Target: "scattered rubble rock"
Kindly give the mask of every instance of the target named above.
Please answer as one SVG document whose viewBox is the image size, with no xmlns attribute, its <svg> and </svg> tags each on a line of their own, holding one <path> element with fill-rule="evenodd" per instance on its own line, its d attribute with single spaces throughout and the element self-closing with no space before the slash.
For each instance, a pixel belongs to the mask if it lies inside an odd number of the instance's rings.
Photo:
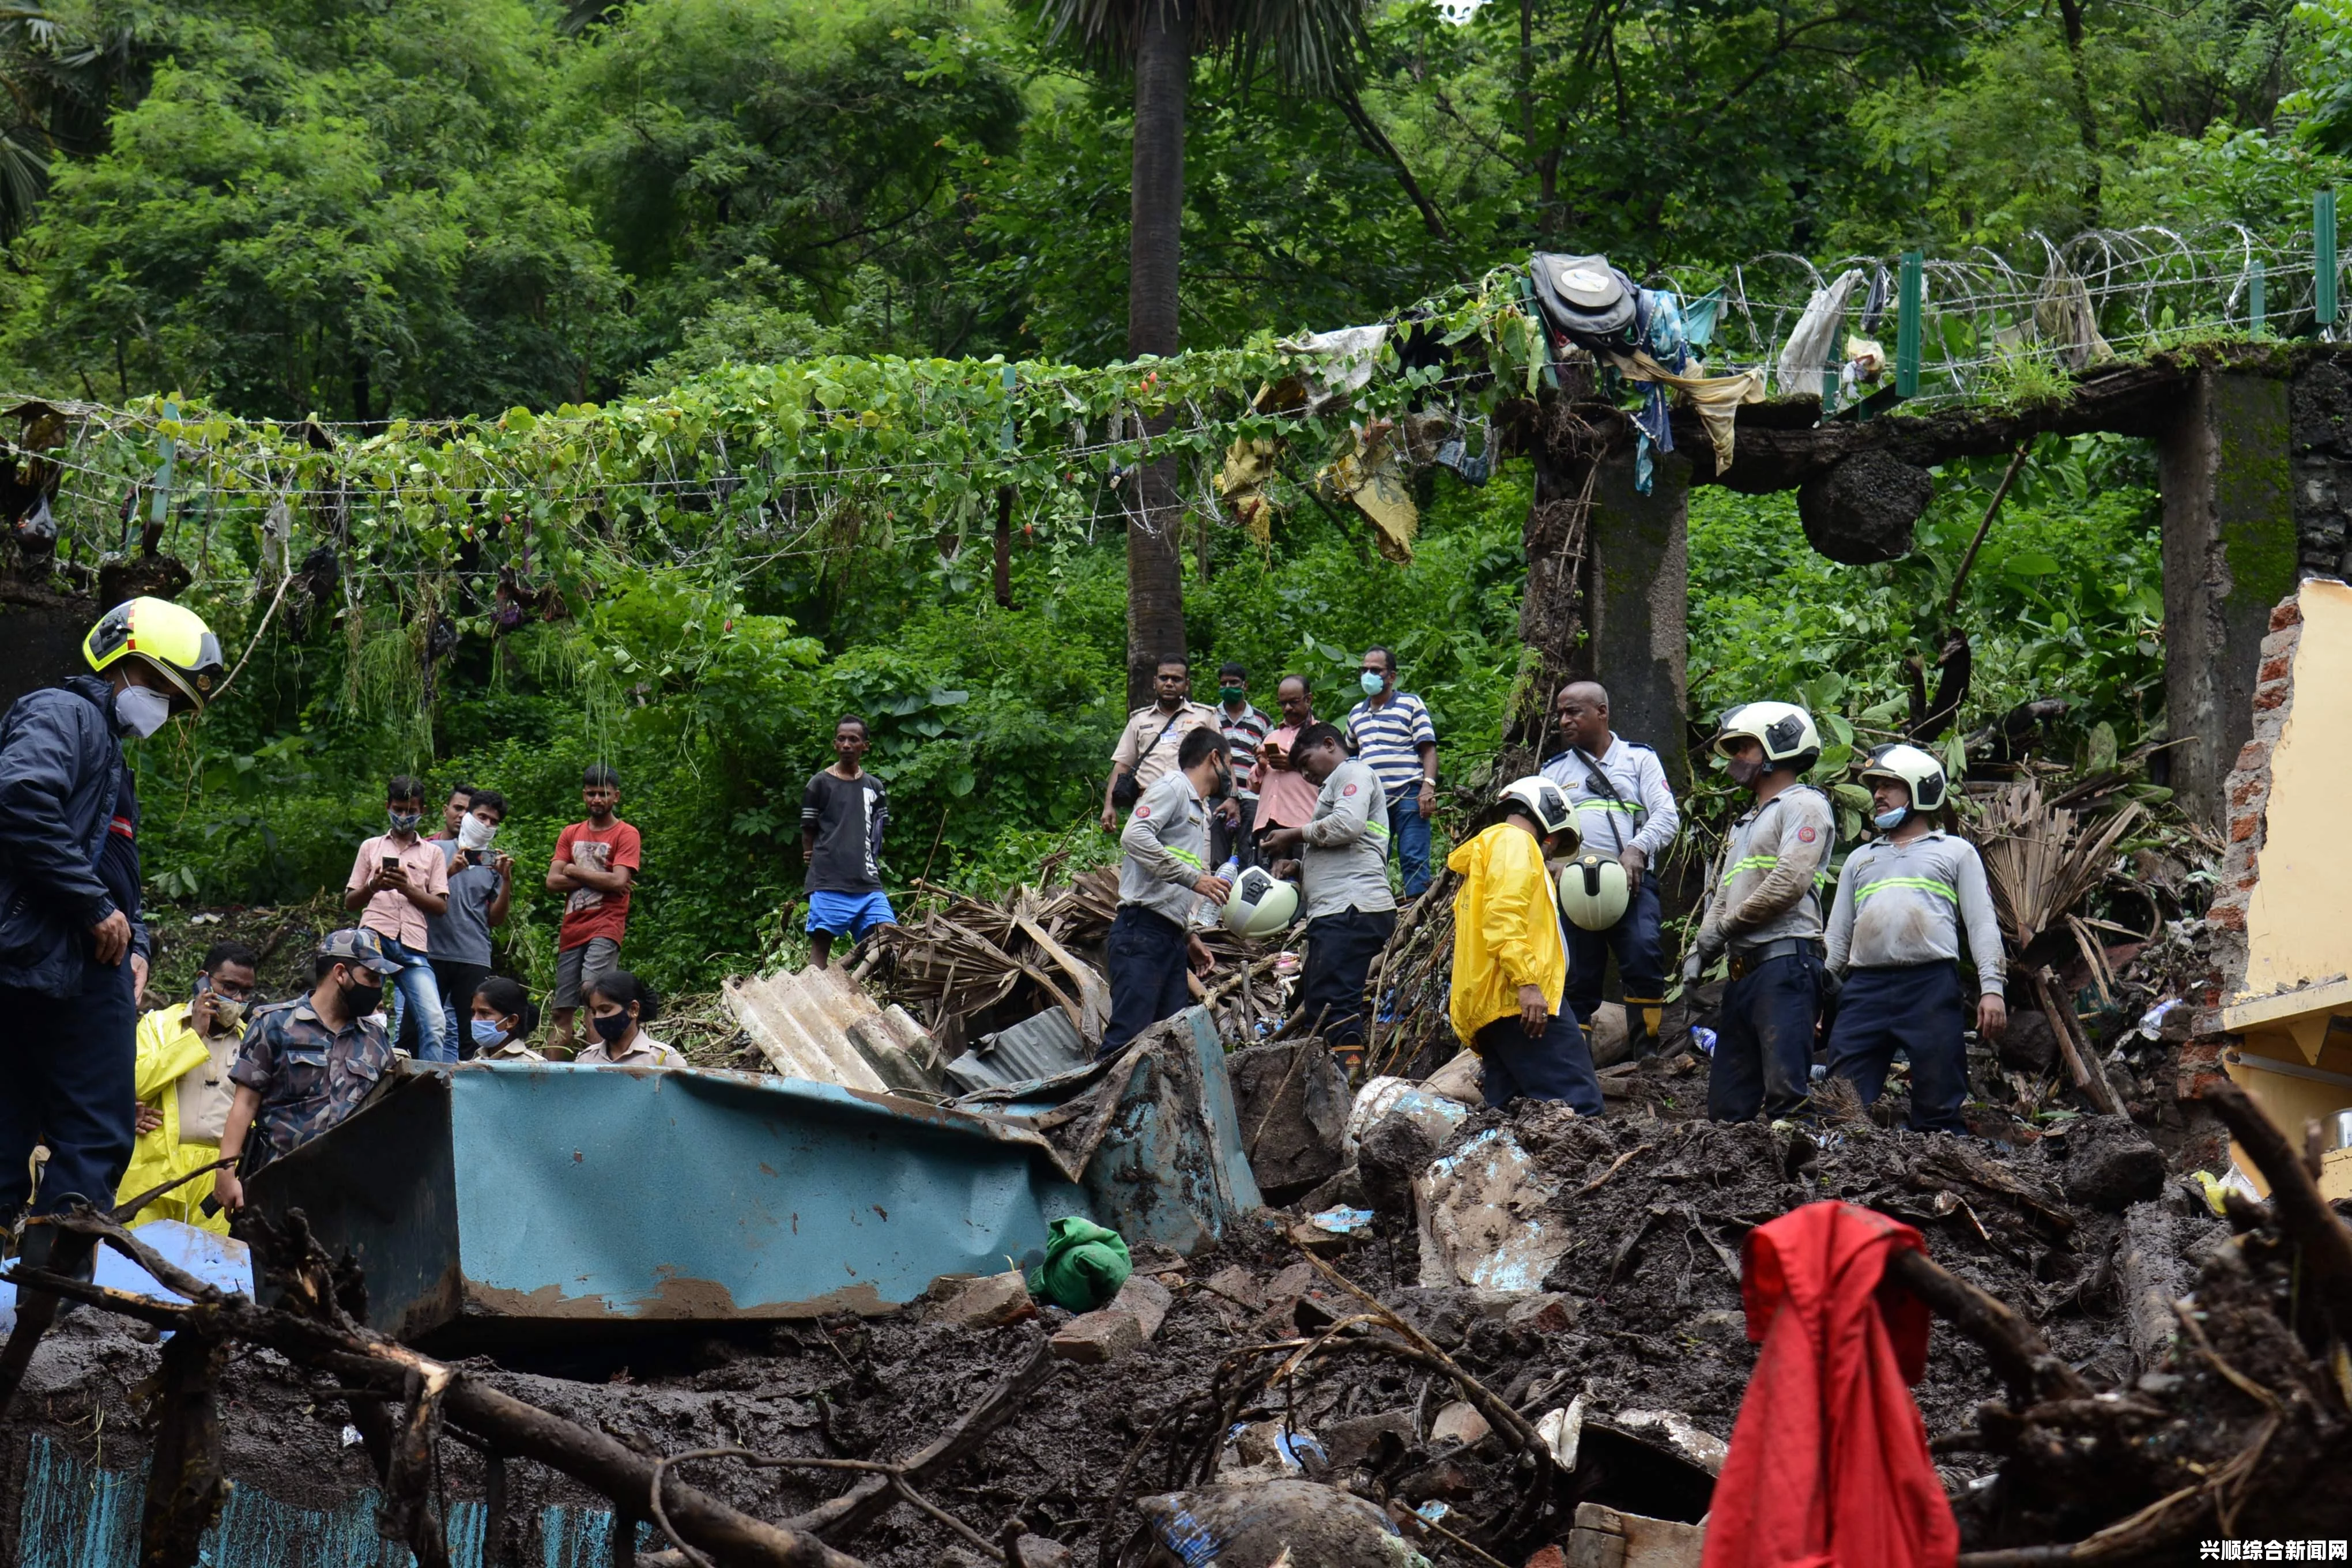
<svg viewBox="0 0 2352 1568">
<path fill-rule="evenodd" d="M 2070 1147 L 2063 1184 L 2067 1197 L 2074 1203 L 2113 1214 L 2161 1194 L 2167 1172 L 2162 1152 L 2125 1117 L 2080 1119 L 2065 1139 Z"/>
<path fill-rule="evenodd" d="M 1580 1504 L 1565 1553 L 1558 1560 L 1563 1568 L 1700 1568 L 1706 1531 L 1703 1526 L 1628 1513 L 1592 1503 Z"/>
<path fill-rule="evenodd" d="M 1209 1488 L 1142 1499 L 1139 1506 L 1157 1540 L 1160 1554 L 1147 1560 L 1152 1568 L 1275 1568 L 1278 1562 L 1291 1568 L 1424 1568 L 1425 1561 L 1375 1504 L 1328 1486 L 1304 1480 L 1276 1480 L 1255 1486 Z"/>
<path fill-rule="evenodd" d="M 1142 1339 L 1147 1341 L 1156 1337 L 1173 1300 L 1171 1291 L 1152 1276 L 1139 1274 L 1130 1275 L 1106 1310 L 1127 1312 L 1137 1318 Z"/>
<path fill-rule="evenodd" d="M 1432 1423 L 1430 1436 L 1433 1442 L 1455 1444 L 1465 1447 L 1477 1443 L 1488 1436 L 1491 1430 L 1489 1423 L 1471 1404 L 1456 1400 L 1441 1407 Z"/>
<path fill-rule="evenodd" d="M 2001 1035 L 1993 1042 L 1997 1060 L 2004 1068 L 2031 1075 L 2041 1075 L 2049 1072 L 2059 1057 L 2055 1038 L 2046 1016 L 2036 1008 L 2021 1007 L 2010 1015 L 2008 1024 Z"/>
<path fill-rule="evenodd" d="M 1052 1335 L 1051 1344 L 1055 1356 L 1083 1365 L 1102 1365 L 1118 1360 L 1143 1344 L 1145 1337 L 1136 1314 L 1107 1307 L 1076 1317 Z"/>
<path fill-rule="evenodd" d="M 1352 1103 L 1346 1079 L 1328 1048 L 1317 1039 L 1297 1043 L 1252 1047 L 1232 1054 L 1227 1059 L 1244 1147 L 1260 1187 L 1269 1203 L 1286 1203 L 1336 1175 L 1348 1159 L 1345 1136 Z"/>
<path fill-rule="evenodd" d="M 1013 1568 L 1070 1568 L 1075 1559 L 1068 1548 L 1055 1541 L 1035 1535 L 1024 1534 L 1017 1538 L 1014 1545 Z"/>
<path fill-rule="evenodd" d="M 960 1289 L 934 1311 L 934 1321 L 950 1322 L 967 1329 L 992 1330 L 1037 1316 L 1037 1310 L 1019 1270 L 975 1279 Z"/>
</svg>

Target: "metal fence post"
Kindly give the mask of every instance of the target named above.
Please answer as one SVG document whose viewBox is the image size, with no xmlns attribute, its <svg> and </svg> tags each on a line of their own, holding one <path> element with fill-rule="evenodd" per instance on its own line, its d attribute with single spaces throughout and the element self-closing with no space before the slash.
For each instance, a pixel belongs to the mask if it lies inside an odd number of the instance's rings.
<svg viewBox="0 0 2352 1568">
<path fill-rule="evenodd" d="M 1917 395 L 1922 350 L 1924 288 L 1924 255 L 1919 250 L 1903 252 L 1900 263 L 1895 371 L 1895 388 L 1898 397 L 1908 399 Z"/>
<path fill-rule="evenodd" d="M 2258 340 L 2266 335 L 2266 269 L 2263 262 L 2258 257 L 2250 262 L 2248 292 L 2250 322 L 2250 336 Z"/>
<path fill-rule="evenodd" d="M 2336 193 L 2330 188 L 2315 193 L 2313 214 L 2315 279 L 2314 306 L 2315 327 L 2323 332 L 2336 324 L 2338 312 L 2337 280 L 2337 238 L 2336 216 Z"/>
</svg>

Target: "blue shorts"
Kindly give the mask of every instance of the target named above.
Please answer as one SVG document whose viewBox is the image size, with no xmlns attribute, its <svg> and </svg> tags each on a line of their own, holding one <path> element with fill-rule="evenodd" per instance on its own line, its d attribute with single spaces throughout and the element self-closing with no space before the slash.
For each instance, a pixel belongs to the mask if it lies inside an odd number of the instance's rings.
<svg viewBox="0 0 2352 1568">
<path fill-rule="evenodd" d="M 897 924 L 895 915 L 885 893 L 879 890 L 866 893 L 813 890 L 809 894 L 810 907 L 805 929 L 810 934 L 821 931 L 836 936 L 846 934 L 858 941 L 877 924 Z"/>
</svg>

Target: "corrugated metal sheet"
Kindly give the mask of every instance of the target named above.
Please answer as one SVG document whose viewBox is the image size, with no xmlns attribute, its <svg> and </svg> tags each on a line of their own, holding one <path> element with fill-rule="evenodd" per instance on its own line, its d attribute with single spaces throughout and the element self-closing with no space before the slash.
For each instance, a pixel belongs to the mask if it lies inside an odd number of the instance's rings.
<svg viewBox="0 0 2352 1568">
<path fill-rule="evenodd" d="M 262 1172 L 248 1187 L 254 1201 L 273 1214 L 301 1206 L 331 1251 L 349 1247 L 366 1273 L 373 1323 L 403 1337 L 504 1325 L 799 1317 L 839 1310 L 881 1311 L 913 1300 L 941 1274 L 1002 1270 L 1004 1258 L 1039 1259 L 1050 1219 L 1088 1210 L 1082 1192 L 1055 1170 L 1041 1136 L 1007 1121 L 875 1093 L 759 1074 L 499 1062 L 407 1071 L 360 1115 Z"/>
<path fill-rule="evenodd" d="M 1035 1083 L 1089 1065 L 1093 1054 L 1066 1011 L 1056 1005 L 995 1033 L 982 1037 L 977 1047 L 947 1064 L 946 1076 L 958 1089 L 964 1091 Z"/>
<path fill-rule="evenodd" d="M 919 1025 L 898 1006 L 880 1007 L 842 967 L 830 965 L 758 977 L 733 977 L 724 990 L 740 1026 L 779 1074 L 790 1078 L 870 1091 L 940 1095 L 947 1090 L 936 1047 Z"/>
</svg>

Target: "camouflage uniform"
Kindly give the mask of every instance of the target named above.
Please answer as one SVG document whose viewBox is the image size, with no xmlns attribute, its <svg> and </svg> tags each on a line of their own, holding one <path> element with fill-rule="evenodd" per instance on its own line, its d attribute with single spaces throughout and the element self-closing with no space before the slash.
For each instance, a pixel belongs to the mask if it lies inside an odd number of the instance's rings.
<svg viewBox="0 0 2352 1568">
<path fill-rule="evenodd" d="M 385 1028 L 370 1019 L 355 1020 L 339 1031 L 329 1029 L 306 996 L 257 1010 L 229 1075 L 233 1082 L 256 1089 L 262 1097 L 253 1122 L 271 1159 L 284 1154 L 349 1119 L 374 1089 L 394 1056 Z"/>
</svg>

